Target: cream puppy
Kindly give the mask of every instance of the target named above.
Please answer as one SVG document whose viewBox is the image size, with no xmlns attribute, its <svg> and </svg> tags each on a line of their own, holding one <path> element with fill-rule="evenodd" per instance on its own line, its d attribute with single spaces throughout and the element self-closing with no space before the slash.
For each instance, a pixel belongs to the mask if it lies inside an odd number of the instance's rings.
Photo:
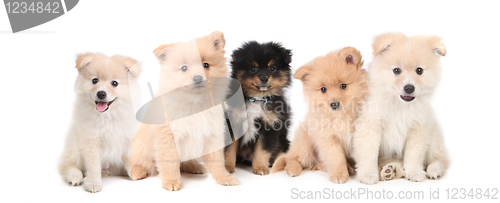
<svg viewBox="0 0 500 203">
<path fill-rule="evenodd" d="M 116 55 L 110 57 L 99 53 L 85 53 L 77 56 L 76 67 L 79 73 L 75 85 L 75 90 L 77 97 L 74 105 L 73 120 L 67 137 L 65 149 L 63 153 L 59 168 L 64 180 L 72 186 L 77 186 L 83 183 L 86 191 L 94 193 L 102 190 L 101 173 L 105 175 L 127 175 L 125 167 L 126 158 L 129 154 L 132 138 L 138 126 L 133 109 L 129 91 L 129 72 L 135 77 L 139 76 L 141 69 L 139 65 L 134 65 L 138 62 L 132 58 Z"/>
<path fill-rule="evenodd" d="M 239 184 L 238 180 L 229 174 L 225 168 L 223 149 L 225 145 L 224 140 L 225 131 L 227 127 L 222 106 L 216 101 L 222 101 L 229 91 L 229 80 L 221 80 L 217 78 L 226 78 L 228 74 L 224 49 L 225 41 L 223 33 L 216 31 L 207 36 L 201 37 L 191 41 L 159 46 L 154 52 L 160 64 L 160 79 L 158 91 L 155 96 L 167 95 L 162 97 L 162 105 L 159 110 L 151 108 L 152 112 L 164 111 L 167 120 L 167 124 L 142 124 L 133 141 L 130 162 L 131 169 L 129 175 L 134 181 L 158 174 L 162 181 L 162 187 L 167 190 L 172 191 L 180 190 L 182 186 L 181 177 L 181 172 L 196 173 L 194 174 L 204 173 L 208 170 L 220 185 L 233 186 Z"/>
<path fill-rule="evenodd" d="M 357 165 L 357 171 L 360 182 L 367 184 L 373 184 L 379 180 L 389 180 L 393 178 L 405 177 L 411 181 L 419 182 L 427 178 L 436 179 L 443 175 L 448 167 L 449 162 L 442 135 L 432 109 L 432 97 L 440 78 L 441 66 L 439 61 L 441 56 L 445 56 L 446 50 L 439 37 L 435 36 L 416 36 L 408 37 L 401 33 L 388 33 L 377 36 L 373 43 L 374 57 L 368 69 L 370 92 L 362 112 L 355 126 L 356 130 L 353 139 L 353 156 Z"/>
</svg>

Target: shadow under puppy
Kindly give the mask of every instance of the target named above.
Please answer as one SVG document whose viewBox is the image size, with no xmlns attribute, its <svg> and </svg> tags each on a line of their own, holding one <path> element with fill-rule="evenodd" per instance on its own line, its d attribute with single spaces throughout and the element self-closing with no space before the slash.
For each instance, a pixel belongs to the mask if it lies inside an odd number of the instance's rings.
<svg viewBox="0 0 500 203">
<path fill-rule="evenodd" d="M 129 83 L 129 72 L 135 77 L 139 76 L 141 69 L 136 60 L 118 54 L 110 57 L 100 53 L 85 53 L 77 56 L 76 67 L 79 73 L 75 85 L 75 90 L 77 97 L 74 106 L 72 123 L 67 137 L 66 144 L 59 167 L 60 172 L 66 182 L 73 186 L 79 185 L 83 182 L 85 190 L 93 193 L 101 191 L 102 187 L 101 180 L 101 175 L 127 175 L 125 163 L 130 151 L 131 142 L 139 123 L 136 121 L 131 99 L 129 86 L 134 85 Z"/>
<path fill-rule="evenodd" d="M 294 79 L 300 79 L 303 83 L 303 91 L 308 107 L 305 119 L 296 130 L 289 150 L 287 154 L 277 159 L 272 169 L 272 173 L 284 170 L 292 177 L 298 176 L 303 169 L 320 169 L 329 173 L 330 180 L 336 183 L 344 183 L 348 180 L 349 172 L 353 173 L 352 162 L 349 156 L 351 149 L 351 138 L 353 131 L 353 125 L 357 117 L 359 104 L 367 93 L 367 79 L 366 72 L 362 68 L 363 62 L 359 51 L 351 47 L 347 47 L 340 50 L 331 52 L 324 56 L 318 57 L 298 69 L 294 75 Z"/>
<path fill-rule="evenodd" d="M 244 160 L 252 162 L 253 173 L 259 175 L 265 175 L 269 174 L 269 167 L 278 155 L 287 151 L 289 146 L 289 141 L 287 138 L 287 134 L 290 123 L 290 110 L 287 102 L 283 94 L 286 87 L 290 86 L 291 80 L 291 71 L 290 66 L 292 53 L 291 50 L 286 49 L 279 43 L 270 42 L 261 44 L 255 41 L 251 41 L 244 44 L 233 52 L 231 64 L 232 68 L 232 73 L 231 77 L 237 79 L 241 84 L 244 96 L 247 114 L 248 129 L 242 137 L 227 147 L 225 152 L 226 164 L 226 168 L 230 173 L 234 172 L 237 155 Z"/>
<path fill-rule="evenodd" d="M 236 185 L 240 182 L 228 173 L 224 166 L 224 133 L 226 129 L 226 124 L 223 110 L 221 104 L 214 106 L 213 101 L 222 101 L 229 91 L 228 80 L 216 80 L 209 83 L 210 78 L 217 77 L 227 78 L 228 72 L 224 55 L 225 40 L 222 32 L 217 31 L 191 41 L 159 46 L 154 52 L 160 63 L 160 74 L 159 89 L 155 96 L 164 99 L 162 106 L 157 110 L 163 113 L 165 107 L 166 124 L 142 124 L 133 141 L 130 162 L 131 167 L 130 176 L 133 181 L 145 178 L 149 175 L 156 175 L 158 170 L 162 183 L 162 187 L 167 190 L 176 191 L 181 188 L 181 172 L 185 172 L 198 174 L 206 171 L 205 167 L 198 162 L 203 161 L 208 170 L 219 184 L 226 185 Z"/>
</svg>

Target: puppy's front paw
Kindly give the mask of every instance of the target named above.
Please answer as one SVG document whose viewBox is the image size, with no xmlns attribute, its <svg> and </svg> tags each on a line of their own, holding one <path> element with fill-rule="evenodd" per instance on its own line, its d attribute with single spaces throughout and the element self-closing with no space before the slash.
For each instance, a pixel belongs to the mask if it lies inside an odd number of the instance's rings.
<svg viewBox="0 0 500 203">
<path fill-rule="evenodd" d="M 332 172 L 330 175 L 330 180 L 335 183 L 339 184 L 343 184 L 343 183 L 347 182 L 348 178 L 349 178 L 349 174 L 346 169 L 346 171 L 340 172 Z"/>
<path fill-rule="evenodd" d="M 216 181 L 220 184 L 224 186 L 235 186 L 240 184 L 238 180 L 234 176 L 230 175 L 225 175 L 227 176 L 221 176 L 223 177 L 216 178 Z"/>
<path fill-rule="evenodd" d="M 421 182 L 425 180 L 426 176 L 426 172 L 422 170 L 414 170 L 410 171 L 407 171 L 406 176 L 407 179 L 413 182 Z"/>
<path fill-rule="evenodd" d="M 378 182 L 379 179 L 378 175 L 360 175 L 359 177 L 359 181 L 364 184 L 371 185 L 372 185 Z"/>
<path fill-rule="evenodd" d="M 396 173 L 396 168 L 390 164 L 388 164 L 384 166 L 380 172 L 380 181 L 385 181 L 392 180 L 394 177 Z"/>
<path fill-rule="evenodd" d="M 162 180 L 162 186 L 165 190 L 172 191 L 177 191 L 181 189 L 182 184 L 180 179 L 170 179 L 168 180 Z"/>
<path fill-rule="evenodd" d="M 235 165 L 233 164 L 228 164 L 226 163 L 225 167 L 228 172 L 232 174 L 233 173 L 235 172 Z"/>
<path fill-rule="evenodd" d="M 269 168 L 264 166 L 254 166 L 253 168 L 253 172 L 254 174 L 263 176 L 264 175 L 268 175 L 269 173 Z"/>
<path fill-rule="evenodd" d="M 443 174 L 444 173 L 444 169 L 442 168 L 441 164 L 437 163 L 433 163 L 428 166 L 426 172 L 427 170 L 427 177 L 430 179 L 436 179 L 440 178 Z"/>
<path fill-rule="evenodd" d="M 89 179 L 85 178 L 84 181 L 84 187 L 87 192 L 94 193 L 100 192 L 102 189 L 102 184 L 100 178 L 99 180 L 93 179 Z"/>
</svg>

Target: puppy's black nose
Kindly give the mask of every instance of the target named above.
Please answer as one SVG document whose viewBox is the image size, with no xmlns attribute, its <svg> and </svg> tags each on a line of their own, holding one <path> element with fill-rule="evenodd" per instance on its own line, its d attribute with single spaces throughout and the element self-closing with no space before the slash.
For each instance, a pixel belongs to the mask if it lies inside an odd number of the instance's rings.
<svg viewBox="0 0 500 203">
<path fill-rule="evenodd" d="M 260 76 L 260 80 L 263 84 L 264 83 L 268 82 L 268 77 L 264 76 L 262 76 L 261 78 Z"/>
<path fill-rule="evenodd" d="M 202 82 L 203 81 L 203 77 L 200 75 L 195 75 L 193 78 L 193 82 L 196 84 L 198 84 Z"/>
<path fill-rule="evenodd" d="M 330 105 L 333 110 L 338 110 L 340 107 L 340 103 L 337 101 L 333 101 L 335 102 L 331 102 Z"/>
<path fill-rule="evenodd" d="M 404 91 L 409 94 L 413 93 L 415 91 L 415 87 L 413 85 L 409 84 L 404 86 Z"/>
<path fill-rule="evenodd" d="M 100 99 L 102 99 L 106 98 L 107 95 L 105 91 L 98 91 L 97 93 L 97 97 Z"/>
</svg>

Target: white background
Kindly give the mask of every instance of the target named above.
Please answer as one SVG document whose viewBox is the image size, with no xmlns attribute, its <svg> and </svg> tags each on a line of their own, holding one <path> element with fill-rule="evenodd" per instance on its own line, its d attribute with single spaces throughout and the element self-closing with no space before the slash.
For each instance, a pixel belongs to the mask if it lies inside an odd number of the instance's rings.
<svg viewBox="0 0 500 203">
<path fill-rule="evenodd" d="M 4 202 L 32 202 L 45 200 L 53 202 L 97 202 L 144 201 L 167 202 L 191 200 L 242 201 L 286 201 L 291 199 L 291 189 L 296 188 L 302 191 L 329 188 L 341 191 L 362 188 L 378 191 L 392 191 L 396 197 L 399 191 L 425 191 L 425 199 L 429 199 L 429 190 L 440 188 L 440 199 L 446 199 L 445 188 L 499 188 L 499 110 L 498 106 L 499 64 L 499 7 L 496 2 L 474 1 L 469 4 L 456 1 L 443 2 L 423 1 L 404 3 L 399 1 L 333 2 L 303 1 L 299 3 L 262 1 L 233 2 L 139 1 L 82 1 L 71 11 L 55 20 L 23 32 L 12 34 L 5 10 L 0 9 L 0 78 L 2 116 L 0 150 L 0 199 Z M 442 37 L 448 53 L 441 60 L 443 67 L 443 78 L 435 98 L 434 106 L 443 130 L 452 161 L 449 171 L 441 180 L 412 183 L 406 180 L 382 182 L 372 186 L 362 185 L 354 176 L 346 184 L 338 185 L 330 182 L 326 173 L 306 171 L 297 178 L 290 178 L 283 172 L 262 177 L 253 175 L 250 167 L 237 166 L 235 175 L 242 184 L 235 187 L 219 186 L 210 175 L 182 175 L 183 187 L 178 193 L 163 190 L 158 176 L 132 183 L 127 177 L 104 178 L 102 192 L 95 194 L 86 193 L 82 187 L 69 187 L 58 174 L 57 166 L 70 120 L 74 97 L 73 86 L 77 73 L 74 64 L 75 54 L 90 51 L 131 56 L 143 63 L 145 72 L 157 71 L 158 67 L 152 51 L 161 44 L 188 40 L 208 34 L 216 30 L 224 32 L 226 40 L 226 57 L 243 42 L 249 40 L 282 42 L 284 46 L 293 50 L 292 68 L 296 69 L 315 57 L 346 46 L 353 46 L 360 50 L 365 60 L 365 67 L 371 60 L 371 42 L 375 35 L 390 31 L 399 31 L 408 35 L 433 34 Z M 294 114 L 294 123 L 299 122 L 304 114 L 305 106 L 300 82 L 294 81 L 289 95 Z"/>
</svg>

